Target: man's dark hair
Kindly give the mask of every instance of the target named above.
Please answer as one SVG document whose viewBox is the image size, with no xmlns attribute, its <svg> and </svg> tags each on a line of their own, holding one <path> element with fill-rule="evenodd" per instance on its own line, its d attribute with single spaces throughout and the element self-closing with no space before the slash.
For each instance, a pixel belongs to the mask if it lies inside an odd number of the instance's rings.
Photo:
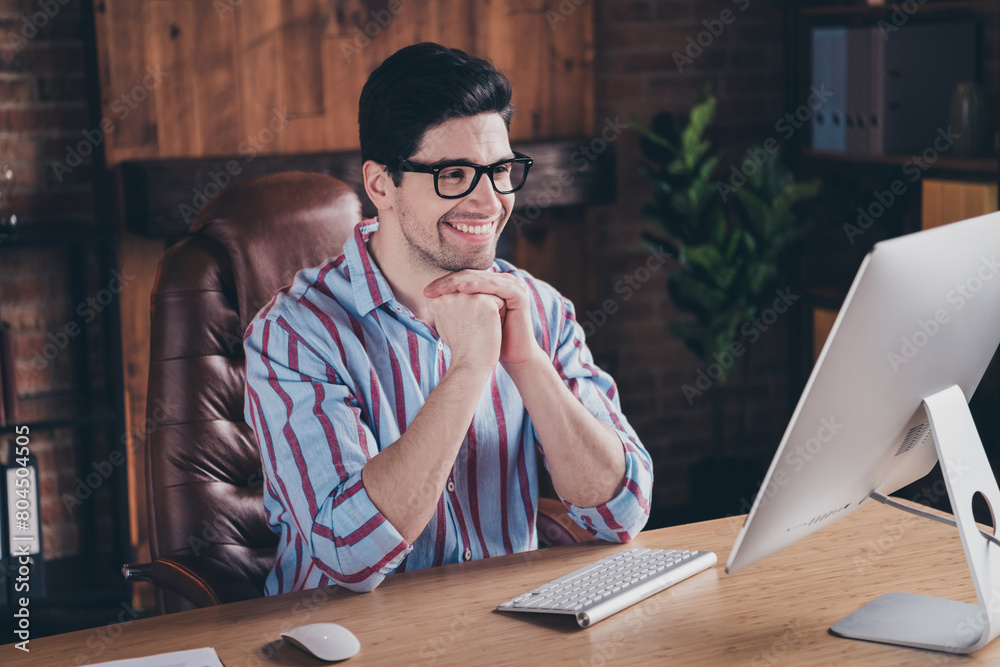
<svg viewBox="0 0 1000 667">
<path fill-rule="evenodd" d="M 402 48 L 384 61 L 369 77 L 361 92 L 358 117 L 362 161 L 371 160 L 386 165 L 396 185 L 401 182 L 401 173 L 397 171 L 398 160 L 412 157 L 426 131 L 451 119 L 469 117 L 487 113 L 500 113 L 508 129 L 513 110 L 511 103 L 511 86 L 509 80 L 488 61 L 435 43 L 425 42 Z"/>
</svg>

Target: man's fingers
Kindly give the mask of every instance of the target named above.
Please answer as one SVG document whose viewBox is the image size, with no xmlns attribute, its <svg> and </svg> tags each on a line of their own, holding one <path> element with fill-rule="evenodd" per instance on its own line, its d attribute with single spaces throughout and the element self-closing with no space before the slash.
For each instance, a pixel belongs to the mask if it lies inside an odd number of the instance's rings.
<svg viewBox="0 0 1000 667">
<path fill-rule="evenodd" d="M 430 296 L 434 294 L 438 295 L 460 291 L 466 293 L 492 292 L 492 290 L 482 288 L 496 281 L 494 279 L 504 275 L 488 271 L 467 269 L 445 275 L 433 281 L 425 287 L 425 295 Z"/>
<path fill-rule="evenodd" d="M 431 298 L 445 294 L 457 292 L 465 294 L 493 294 L 514 307 L 522 305 L 526 302 L 527 294 L 520 282 L 508 275 L 491 272 L 475 271 L 469 270 L 455 273 L 438 279 L 429 284 L 424 291 L 425 295 Z"/>
<path fill-rule="evenodd" d="M 466 271 L 450 273 L 436 279 L 424 287 L 424 295 L 430 298 L 457 291 L 451 284 L 453 278 L 457 275 L 466 273 Z"/>
<path fill-rule="evenodd" d="M 497 306 L 498 310 L 503 311 L 506 306 L 506 302 L 502 299 L 494 294 L 487 292 L 462 293 L 460 292 L 451 292 L 439 295 L 446 299 L 459 299 L 467 297 L 473 297 L 478 296 L 487 299 Z"/>
<path fill-rule="evenodd" d="M 471 270 L 464 270 L 457 272 L 448 274 L 429 283 L 424 289 L 425 296 L 430 297 L 438 296 L 459 291 L 458 286 L 459 283 L 464 283 L 483 272 Z"/>
</svg>

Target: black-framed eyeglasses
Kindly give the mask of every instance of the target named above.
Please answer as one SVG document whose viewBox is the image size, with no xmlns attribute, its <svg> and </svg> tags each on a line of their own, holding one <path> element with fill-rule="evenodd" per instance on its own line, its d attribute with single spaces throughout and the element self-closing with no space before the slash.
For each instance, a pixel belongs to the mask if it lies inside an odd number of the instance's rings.
<svg viewBox="0 0 1000 667">
<path fill-rule="evenodd" d="M 534 159 L 521 153 L 514 152 L 515 157 L 499 161 L 489 165 L 478 165 L 465 161 L 445 162 L 432 165 L 423 164 L 400 158 L 398 171 L 434 174 L 435 193 L 442 198 L 451 199 L 464 197 L 474 190 L 483 174 L 487 174 L 494 190 L 500 194 L 508 194 L 518 191 L 524 184 L 529 170 Z"/>
</svg>

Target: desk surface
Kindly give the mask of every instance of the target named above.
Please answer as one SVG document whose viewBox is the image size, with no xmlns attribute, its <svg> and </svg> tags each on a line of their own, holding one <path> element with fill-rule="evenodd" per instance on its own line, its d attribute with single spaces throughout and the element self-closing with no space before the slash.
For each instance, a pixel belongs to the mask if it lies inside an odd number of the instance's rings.
<svg viewBox="0 0 1000 667">
<path fill-rule="evenodd" d="M 305 591 L 31 640 L 29 655 L 9 645 L 0 647 L 0 665 L 75 665 L 213 645 L 226 667 L 249 665 L 324 665 L 279 640 L 280 630 L 321 620 L 341 623 L 358 635 L 363 649 L 347 665 L 433 664 L 446 665 L 533 663 L 585 665 L 628 664 L 822 665 L 839 664 L 934 665 L 1000 663 L 1000 640 L 969 658 L 845 639 L 829 634 L 829 626 L 882 593 L 901 591 L 975 602 L 976 598 L 956 529 L 873 504 L 735 576 L 723 571 L 743 517 L 736 517 L 642 533 L 628 546 L 712 549 L 718 556 L 717 566 L 584 630 L 571 617 L 493 612 L 495 605 L 626 546 L 598 543 L 555 548 L 389 576 L 373 593 L 355 594 L 335 587 Z"/>
</svg>

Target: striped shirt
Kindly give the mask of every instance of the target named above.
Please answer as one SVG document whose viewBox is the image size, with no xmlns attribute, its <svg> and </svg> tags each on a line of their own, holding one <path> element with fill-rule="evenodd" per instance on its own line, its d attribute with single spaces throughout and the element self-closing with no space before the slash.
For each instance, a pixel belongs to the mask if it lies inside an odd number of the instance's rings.
<svg viewBox="0 0 1000 667">
<path fill-rule="evenodd" d="M 245 333 L 246 371 L 245 418 L 254 430 L 261 450 L 265 484 L 264 504 L 270 527 L 281 536 L 276 561 L 266 580 L 267 595 L 332 584 L 359 591 L 373 590 L 387 574 L 537 548 L 536 519 L 538 492 L 537 461 L 542 449 L 516 387 L 499 364 L 486 384 L 432 521 L 410 545 L 374 506 L 365 489 L 361 472 L 366 462 L 400 437 L 449 367 L 450 351 L 433 331 L 396 300 L 365 245 L 379 224 L 374 218 L 359 224 L 343 255 L 301 272 L 259 312 Z M 513 274 L 528 286 L 534 300 L 533 322 L 536 338 L 571 391 L 598 419 L 612 428 L 623 443 L 627 476 L 623 490 L 606 504 L 590 509 L 564 503 L 574 521 L 602 540 L 626 542 L 642 529 L 648 517 L 652 478 L 651 459 L 622 413 L 614 380 L 594 365 L 571 304 L 549 285 L 498 259 L 491 270 Z M 417 486 L 411 493 L 427 492 Z"/>
</svg>

